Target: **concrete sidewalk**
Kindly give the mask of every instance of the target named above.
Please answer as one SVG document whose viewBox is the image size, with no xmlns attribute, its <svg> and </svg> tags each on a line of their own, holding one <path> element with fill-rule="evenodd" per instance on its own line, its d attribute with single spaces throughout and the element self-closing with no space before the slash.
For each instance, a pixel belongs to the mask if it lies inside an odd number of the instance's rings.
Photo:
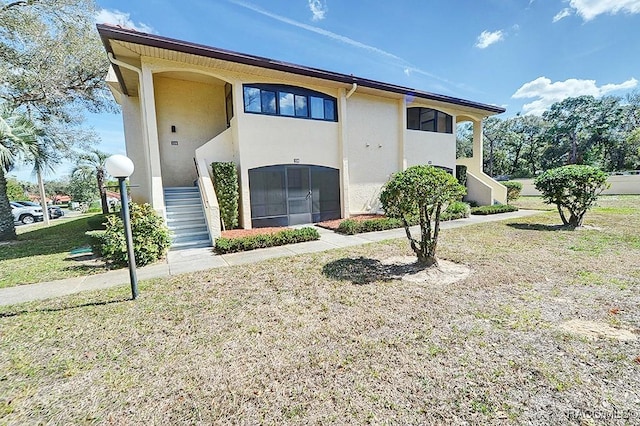
<svg viewBox="0 0 640 426">
<path fill-rule="evenodd" d="M 139 268 L 137 270 L 138 279 L 142 280 L 235 265 L 253 263 L 268 259 L 322 251 L 370 243 L 389 239 L 406 238 L 405 232 L 403 228 L 361 234 L 350 236 L 340 234 L 319 227 L 315 227 L 321 235 L 319 240 L 289 245 L 223 255 L 216 255 L 211 248 L 186 249 L 169 252 L 164 262 Z M 31 301 L 53 298 L 72 294 L 87 290 L 103 289 L 123 285 L 129 285 L 128 268 L 98 274 L 0 289 L 0 305 L 9 305 Z M 441 223 L 441 229 L 451 229 L 481 223 L 505 220 L 529 216 L 542 213 L 538 211 L 521 210 L 516 212 L 484 216 L 473 215 L 468 218 Z M 419 227 L 413 227 L 412 232 L 419 232 Z"/>
</svg>

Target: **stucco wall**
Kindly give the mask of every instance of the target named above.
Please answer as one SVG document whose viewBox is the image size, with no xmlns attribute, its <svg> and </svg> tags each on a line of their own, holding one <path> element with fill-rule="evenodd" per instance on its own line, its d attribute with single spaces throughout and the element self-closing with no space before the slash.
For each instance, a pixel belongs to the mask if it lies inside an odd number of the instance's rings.
<svg viewBox="0 0 640 426">
<path fill-rule="evenodd" d="M 615 175 L 608 178 L 608 182 L 610 183 L 611 187 L 602 193 L 606 195 L 623 195 L 627 194 L 629 195 L 640 194 L 640 175 Z M 536 196 L 541 194 L 535 187 L 533 183 L 534 179 L 512 179 L 523 184 L 523 188 L 520 195 L 527 196 Z"/>
<path fill-rule="evenodd" d="M 134 171 L 130 178 L 132 200 L 137 203 L 148 203 L 152 200 L 150 195 L 151 191 L 147 155 L 143 142 L 142 121 L 140 103 L 139 97 L 130 97 L 122 96 L 121 102 L 125 139 L 128 142 L 126 146 L 127 156 L 131 159 L 134 164 Z"/>
<path fill-rule="evenodd" d="M 224 86 L 167 78 L 157 74 L 154 79 L 155 87 L 155 96 L 158 131 L 158 138 L 162 171 L 162 181 L 164 186 L 191 186 L 197 177 L 196 171 L 193 160 L 196 149 L 226 129 L 226 117 L 224 99 Z M 171 133 L 171 126 L 176 126 L 176 133 Z"/>
<path fill-rule="evenodd" d="M 439 133 L 416 130 L 407 130 L 405 136 L 405 157 L 407 161 L 407 167 L 418 165 L 428 164 L 450 168 L 455 171 L 456 157 L 456 139 L 454 134 Z"/>
<path fill-rule="evenodd" d="M 350 213 L 358 213 L 378 210 L 379 206 L 378 198 L 381 187 L 399 167 L 399 126 L 405 124 L 400 122 L 397 101 L 378 97 L 363 95 L 357 93 L 347 100 L 348 121 L 347 127 L 349 170 L 349 201 Z"/>
<path fill-rule="evenodd" d="M 311 164 L 339 168 L 338 143 L 338 124 L 334 122 L 319 121 L 278 116 L 271 116 L 256 114 L 242 113 L 239 123 L 241 127 L 240 138 L 242 168 L 247 170 L 257 167 L 278 164 L 292 164 L 296 158 L 300 164 Z"/>
</svg>

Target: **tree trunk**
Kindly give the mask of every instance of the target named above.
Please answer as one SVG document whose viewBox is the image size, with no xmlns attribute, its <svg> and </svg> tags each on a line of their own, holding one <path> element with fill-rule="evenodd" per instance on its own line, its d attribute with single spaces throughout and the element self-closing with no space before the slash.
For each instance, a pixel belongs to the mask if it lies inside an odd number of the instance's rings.
<svg viewBox="0 0 640 426">
<path fill-rule="evenodd" d="M 7 194 L 7 183 L 4 169 L 0 166 L 0 241 L 15 240 L 17 239 L 11 206 Z"/>
<path fill-rule="evenodd" d="M 424 255 L 426 254 L 422 253 L 418 255 L 418 264 L 426 268 L 433 267 L 437 267 L 438 265 L 438 261 L 436 257 L 434 256 Z"/>
<path fill-rule="evenodd" d="M 106 190 L 104 183 L 104 171 L 98 168 L 96 175 L 100 195 L 102 210 L 102 214 L 109 214 L 109 206 L 107 201 Z"/>
<path fill-rule="evenodd" d="M 46 200 L 46 196 L 42 174 L 40 170 L 38 170 L 37 173 L 39 190 L 41 199 L 40 198 L 40 203 L 42 208 L 43 214 L 43 220 L 46 226 L 50 226 L 49 214 L 47 205 Z"/>
<path fill-rule="evenodd" d="M 557 205 L 557 209 L 564 225 L 570 225 L 569 221 L 567 220 L 565 215 L 560 204 L 555 204 Z"/>
<path fill-rule="evenodd" d="M 572 150 L 571 155 L 570 164 L 577 164 L 577 136 L 574 134 L 572 137 Z"/>
</svg>

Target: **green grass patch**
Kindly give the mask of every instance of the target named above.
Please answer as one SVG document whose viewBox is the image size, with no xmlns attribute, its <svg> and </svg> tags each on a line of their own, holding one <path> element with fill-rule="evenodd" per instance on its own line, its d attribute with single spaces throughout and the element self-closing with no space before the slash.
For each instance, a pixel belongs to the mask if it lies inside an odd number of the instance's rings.
<svg viewBox="0 0 640 426">
<path fill-rule="evenodd" d="M 73 258 L 69 255 L 71 250 L 90 245 L 90 241 L 85 232 L 100 226 L 102 215 L 84 215 L 79 217 L 55 219 L 49 227 L 41 224 L 25 227 L 17 227 L 18 241 L 7 242 L 0 245 L 0 288 L 32 283 L 49 281 L 101 272 L 106 270 L 105 266 L 83 262 L 87 256 Z"/>
<path fill-rule="evenodd" d="M 246 424 L 357 424 L 393 422 L 400 424 L 539 424 L 568 424 L 566 400 L 582 407 L 601 407 L 604 400 L 633 423 L 638 404 L 632 397 L 640 382 L 637 340 L 623 341 L 611 337 L 587 338 L 561 327 L 567 320 L 584 319 L 633 332 L 637 329 L 640 250 L 620 236 L 635 234 L 640 216 L 640 197 L 622 199 L 634 211 L 629 215 L 595 212 L 586 217 L 591 230 L 569 230 L 559 226 L 556 212 L 441 231 L 438 252 L 440 259 L 469 265 L 473 275 L 455 284 L 431 284 L 400 280 L 397 270 L 407 266 L 397 260 L 413 255 L 404 238 L 140 282 L 140 298 L 131 302 L 128 286 L 0 308 L 0 424 L 234 424 L 240 419 Z M 615 206 L 621 199 L 605 199 L 602 206 Z M 598 244 L 598 251 L 570 248 Z M 383 271 L 396 269 L 392 276 Z"/>
</svg>

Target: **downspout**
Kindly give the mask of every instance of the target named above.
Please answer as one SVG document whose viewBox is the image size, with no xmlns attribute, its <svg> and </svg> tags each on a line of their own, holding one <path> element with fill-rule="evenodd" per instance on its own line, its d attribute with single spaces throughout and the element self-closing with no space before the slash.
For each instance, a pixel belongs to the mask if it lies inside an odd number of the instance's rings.
<svg viewBox="0 0 640 426">
<path fill-rule="evenodd" d="M 349 91 L 346 95 L 346 99 L 349 99 L 355 92 L 358 86 L 357 83 L 354 82 L 351 89 Z"/>
<path fill-rule="evenodd" d="M 110 52 L 108 52 L 108 57 L 111 63 L 125 68 L 133 71 L 137 73 L 140 79 L 140 84 L 142 88 L 142 70 L 134 66 L 118 60 L 114 58 L 113 54 Z"/>
</svg>

